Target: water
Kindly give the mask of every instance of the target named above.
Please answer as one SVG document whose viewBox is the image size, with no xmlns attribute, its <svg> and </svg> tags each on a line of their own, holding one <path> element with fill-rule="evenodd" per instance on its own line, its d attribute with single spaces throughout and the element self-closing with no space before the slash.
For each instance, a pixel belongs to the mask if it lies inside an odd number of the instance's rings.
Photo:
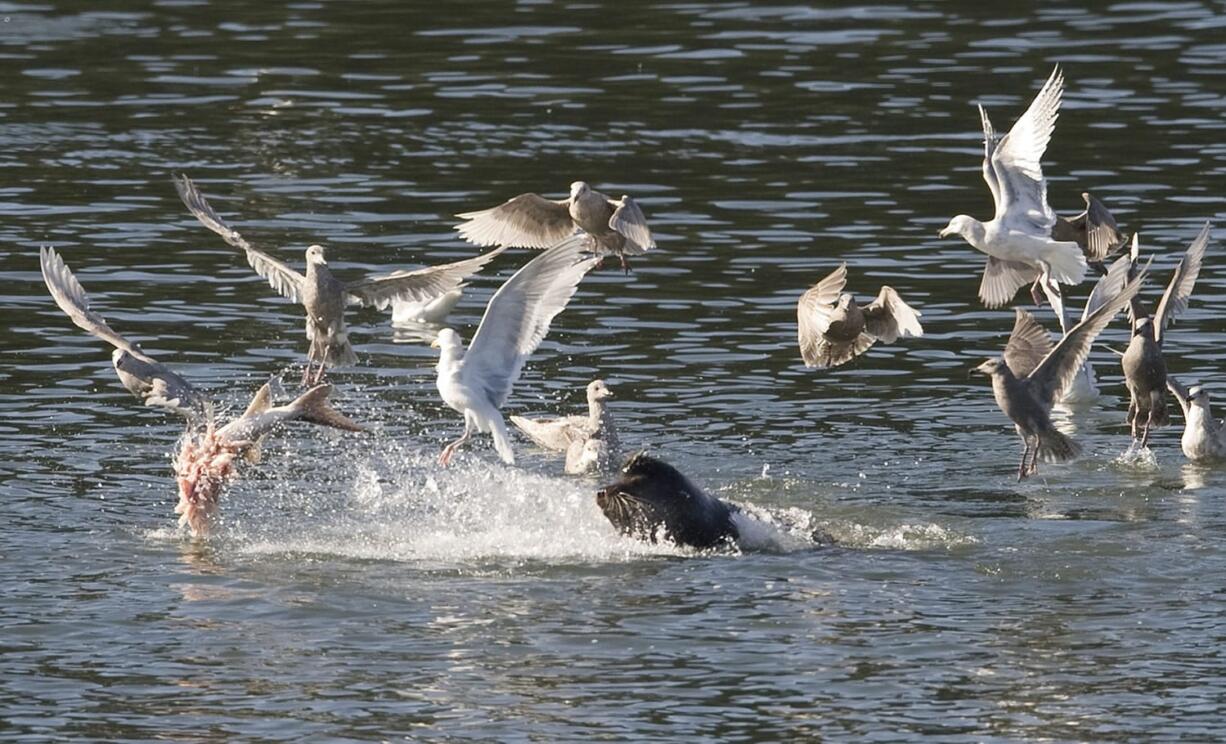
<svg viewBox="0 0 1226 744">
<path fill-rule="evenodd" d="M 820 8 L 688 3 L 630 10 L 613 3 L 295 4 L 285 7 L 59 2 L 1 8 L 0 269 L 5 279 L 0 370 L 0 734 L 4 739 L 369 740 L 868 740 L 1109 740 L 1221 736 L 1225 476 L 1183 464 L 1176 426 L 1156 433 L 1152 459 L 1127 463 L 1121 377 L 1109 351 L 1096 350 L 1103 405 L 1069 421 L 1088 456 L 1015 484 L 1019 443 L 971 367 L 1002 347 L 1013 316 L 976 303 L 982 256 L 935 233 L 958 211 L 988 217 L 976 100 L 1006 129 L 1059 61 L 1069 79 L 1063 111 L 1045 165 L 1057 211 L 1077 212 L 1083 189 L 1101 197 L 1154 255 L 1160 283 L 1206 218 L 1223 222 L 1226 104 L 1220 3 L 1127 3 L 1104 10 L 1012 10 L 966 2 Z M 779 545 L 761 553 L 698 555 L 618 537 L 593 504 L 600 479 L 564 479 L 560 462 L 517 440 L 520 468 L 501 467 L 484 441 L 445 472 L 432 459 L 463 425 L 433 391 L 433 350 L 397 339 L 384 313 L 351 314 L 362 367 L 338 377 L 338 405 L 377 430 L 367 437 L 296 428 L 227 492 L 219 536 L 200 544 L 175 531 L 169 457 L 179 425 L 137 405 L 115 381 L 104 346 L 75 329 L 49 299 L 38 275 L 37 245 L 58 248 L 110 322 L 236 411 L 268 374 L 303 360 L 302 317 L 182 209 L 169 179 L 186 171 L 249 239 L 298 267 L 306 244 L 325 242 L 343 279 L 475 255 L 453 235 L 454 215 L 530 189 L 560 197 L 575 178 L 640 200 L 661 245 L 627 276 L 609 269 L 589 277 L 519 381 L 507 411 L 534 414 L 576 409 L 594 375 L 610 380 L 624 441 L 652 449 L 719 496 L 750 505 L 779 524 Z M 875 348 L 855 364 L 825 373 L 803 369 L 795 343 L 795 298 L 843 259 L 861 297 L 888 281 L 924 312 L 925 338 Z M 1219 384 L 1226 278 L 1216 238 L 1190 309 L 1171 334 L 1170 365 L 1181 380 Z M 490 293 L 530 254 L 511 250 L 477 278 L 453 319 L 468 338 Z M 799 536 L 817 529 L 835 543 L 814 551 Z M 1103 343 L 1123 345 L 1119 322 Z"/>
</svg>

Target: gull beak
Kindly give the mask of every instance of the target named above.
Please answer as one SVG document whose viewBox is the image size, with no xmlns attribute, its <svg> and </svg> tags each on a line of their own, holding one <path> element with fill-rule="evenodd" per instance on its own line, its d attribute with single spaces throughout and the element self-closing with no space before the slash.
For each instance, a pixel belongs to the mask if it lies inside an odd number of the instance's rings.
<svg viewBox="0 0 1226 744">
<path fill-rule="evenodd" d="M 987 375 L 991 375 L 990 362 L 983 362 L 970 370 L 968 377 L 972 374 L 977 373 Z"/>
<path fill-rule="evenodd" d="M 431 342 L 430 346 L 434 349 L 438 349 L 441 348 L 439 341 L 436 336 Z"/>
<path fill-rule="evenodd" d="M 948 227 L 941 229 L 938 233 L 938 238 L 944 238 L 953 233 Z"/>
</svg>

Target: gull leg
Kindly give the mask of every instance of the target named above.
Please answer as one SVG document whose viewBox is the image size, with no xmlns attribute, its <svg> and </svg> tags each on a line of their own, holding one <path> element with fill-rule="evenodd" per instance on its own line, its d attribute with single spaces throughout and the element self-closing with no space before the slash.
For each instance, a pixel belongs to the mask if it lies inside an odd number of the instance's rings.
<svg viewBox="0 0 1226 744">
<path fill-rule="evenodd" d="M 314 385 L 320 384 L 326 371 L 326 361 L 331 349 L 331 345 L 326 345 L 321 356 L 315 377 L 312 383 Z"/>
<path fill-rule="evenodd" d="M 1018 468 L 1017 481 L 1021 482 L 1027 475 L 1027 463 L 1030 451 L 1030 441 L 1028 437 L 1024 435 L 1022 436 L 1024 448 Z"/>
<path fill-rule="evenodd" d="M 621 268 L 626 276 L 630 273 L 630 267 L 628 261 L 624 252 L 619 254 Z"/>
<path fill-rule="evenodd" d="M 1036 306 L 1037 307 L 1041 307 L 1043 303 L 1043 299 L 1040 288 L 1040 283 L 1042 280 L 1041 278 L 1032 283 L 1031 292 L 1032 299 Z"/>
<path fill-rule="evenodd" d="M 307 362 L 303 374 L 301 382 L 301 387 L 306 387 L 310 379 L 312 365 L 315 355 L 316 347 L 313 341 L 309 349 Z"/>
<path fill-rule="evenodd" d="M 465 429 L 462 436 L 445 446 L 440 454 L 438 462 L 441 466 L 446 467 L 448 466 L 456 450 L 471 437 L 471 429 L 466 421 Z"/>
<path fill-rule="evenodd" d="M 1032 453 L 1031 462 L 1029 470 L 1029 474 L 1033 475 L 1037 472 L 1040 450 L 1040 441 L 1037 435 L 1035 437 L 1035 442 Z"/>
</svg>

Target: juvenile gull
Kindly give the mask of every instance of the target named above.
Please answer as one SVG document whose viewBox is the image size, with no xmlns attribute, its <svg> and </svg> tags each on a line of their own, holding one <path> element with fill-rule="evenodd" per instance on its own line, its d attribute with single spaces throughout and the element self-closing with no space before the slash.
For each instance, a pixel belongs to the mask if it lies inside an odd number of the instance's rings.
<svg viewBox="0 0 1226 744">
<path fill-rule="evenodd" d="M 1198 384 L 1186 389 L 1174 378 L 1167 376 L 1167 388 L 1179 403 L 1185 418 L 1185 429 L 1181 439 L 1181 448 L 1186 457 L 1193 462 L 1219 461 L 1226 458 L 1226 426 L 1214 418 L 1211 411 L 1209 394 Z"/>
<path fill-rule="evenodd" d="M 536 248 L 547 248 L 580 229 L 590 237 L 590 250 L 599 255 L 618 255 L 623 269 L 628 269 L 627 255 L 640 255 L 656 246 L 641 209 L 631 197 L 624 195 L 617 200 L 590 188 L 585 181 L 572 182 L 569 198 L 560 201 L 550 200 L 533 193 L 521 194 L 493 208 L 457 214 L 464 222 L 455 227 L 465 239 L 477 245 Z"/>
<path fill-rule="evenodd" d="M 1081 194 L 1087 208 L 1080 214 L 1067 218 L 1058 215 L 1051 231 L 1051 238 L 1056 241 L 1067 242 L 1076 242 L 1083 252 L 1089 266 L 1094 268 L 1100 274 L 1106 273 L 1105 260 L 1127 243 L 1127 238 L 1118 228 L 1115 218 L 1102 202 L 1087 192 Z"/>
<path fill-rule="evenodd" d="M 1012 420 L 1024 446 L 1018 470 L 1018 481 L 1036 472 L 1038 460 L 1063 461 L 1076 457 L 1080 447 L 1054 427 L 1050 415 L 1055 399 L 1074 379 L 1088 355 L 1094 339 L 1137 292 L 1144 277 L 1143 273 L 1066 334 L 1053 349 L 1050 334 L 1027 312 L 1017 308 L 1015 324 L 1002 358 L 990 359 L 974 369 L 991 377 L 995 399 L 1001 410 Z"/>
<path fill-rule="evenodd" d="M 445 403 L 465 417 L 464 435 L 444 447 L 438 462 L 446 467 L 456 450 L 475 432 L 491 432 L 497 453 L 506 464 L 514 464 L 514 458 L 500 409 L 505 402 L 527 359 L 539 345 L 548 331 L 552 319 L 565 308 L 583 277 L 599 260 L 594 257 L 582 258 L 584 239 L 574 236 L 545 251 L 516 272 L 492 297 L 466 354 L 458 334 L 449 328 L 440 331 L 434 344 L 441 349 L 437 370 L 437 387 Z"/>
<path fill-rule="evenodd" d="M 616 450 L 617 433 L 611 414 L 605 402 L 614 395 L 602 379 L 590 382 L 586 389 L 589 412 L 587 416 L 570 416 L 554 419 L 533 419 L 512 415 L 510 421 L 541 447 L 555 452 L 566 452 L 576 439 L 596 436 L 613 442 Z"/>
<path fill-rule="evenodd" d="M 99 314 L 90 309 L 89 299 L 82 286 L 55 250 L 49 247 L 41 247 L 40 252 L 42 275 L 52 297 L 56 303 L 78 327 L 113 346 L 112 363 L 122 385 L 146 405 L 162 408 L 186 416 L 189 422 L 198 418 L 203 411 L 206 399 L 183 378 L 145 353 L 140 346 L 114 331 Z"/>
<path fill-rule="evenodd" d="M 966 215 L 956 215 L 939 234 L 942 238 L 957 233 L 976 249 L 989 256 L 978 295 L 987 307 L 1000 307 L 1010 302 L 1018 288 L 1033 281 L 1032 296 L 1038 305 L 1040 285 L 1047 285 L 1058 293 L 1057 283 L 1075 285 L 1084 279 L 1087 268 L 1085 256 L 1075 242 L 1055 240 L 1051 234 L 1057 218 L 1047 201 L 1047 188 L 1040 162 L 1052 135 L 1061 100 L 1063 79 L 1057 66 L 1029 107 L 1005 136 L 998 141 L 984 107 L 979 107 L 984 134 L 985 153 L 982 168 L 983 177 L 993 196 L 996 211 L 993 219 L 985 223 Z"/>
<path fill-rule="evenodd" d="M 918 320 L 921 314 L 908 306 L 890 286 L 883 286 L 874 302 L 862 308 L 857 305 L 852 295 L 843 291 L 846 281 L 846 264 L 844 263 L 804 293 L 798 303 L 798 340 L 803 362 L 809 367 L 825 368 L 844 364 L 865 351 L 878 341 L 893 343 L 900 337 L 921 336 L 923 332 Z"/>
<path fill-rule="evenodd" d="M 204 226 L 221 236 L 227 243 L 244 251 L 251 266 L 277 292 L 291 301 L 302 304 L 306 310 L 306 330 L 310 345 L 303 383 L 318 383 L 327 367 L 355 365 L 357 359 L 349 340 L 344 315 L 346 305 L 359 305 L 385 309 L 395 301 L 429 302 L 457 289 L 466 278 L 479 270 L 504 249 L 500 248 L 471 259 L 410 271 L 400 271 L 359 281 L 342 282 L 334 277 L 328 268 L 322 245 L 312 245 L 306 249 L 306 274 L 301 274 L 275 258 L 253 247 L 215 212 L 191 180 L 184 176 L 175 179 L 176 188 L 185 205 Z M 316 362 L 320 363 L 315 376 L 311 378 L 311 367 Z"/>
<path fill-rule="evenodd" d="M 1210 235 L 1210 224 L 1206 223 L 1179 263 L 1152 317 L 1144 315 L 1139 303 L 1133 306 L 1137 314 L 1131 340 L 1121 360 L 1130 399 L 1128 418 L 1134 443 L 1142 449 L 1147 445 L 1150 428 L 1168 424 L 1167 401 L 1167 370 L 1162 350 L 1166 329 L 1170 322 L 1185 311 L 1200 270 Z"/>
</svg>

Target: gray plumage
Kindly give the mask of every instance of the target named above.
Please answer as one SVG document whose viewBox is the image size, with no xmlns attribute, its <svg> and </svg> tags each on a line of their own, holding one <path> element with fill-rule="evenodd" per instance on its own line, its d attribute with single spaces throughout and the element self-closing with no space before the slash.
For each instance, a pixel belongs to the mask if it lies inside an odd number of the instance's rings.
<svg viewBox="0 0 1226 744">
<path fill-rule="evenodd" d="M 1053 348 L 1050 334 L 1027 312 L 1017 308 L 1015 324 L 1002 358 L 990 359 L 974 369 L 991 377 L 995 399 L 1000 409 L 1010 418 L 1023 442 L 1023 452 L 1018 471 L 1018 481 L 1036 472 L 1039 459 L 1047 461 L 1063 461 L 1075 457 L 1079 451 L 1077 444 L 1055 429 L 1049 416 L 1055 400 L 1071 383 L 1088 356 L 1092 342 L 1139 289 L 1144 274 L 1126 286 L 1115 297 L 1104 303 L 1070 331 Z"/>
<path fill-rule="evenodd" d="M 180 376 L 144 352 L 137 343 L 132 342 L 113 330 L 102 317 L 91 309 L 89 299 L 82 286 L 53 248 L 43 247 L 40 251 L 42 275 L 52 297 L 56 303 L 78 327 L 113 346 L 112 363 L 122 385 L 148 406 L 159 407 L 186 416 L 190 421 L 196 419 L 203 411 L 208 400 Z"/>
<path fill-rule="evenodd" d="M 642 210 L 632 198 L 625 195 L 616 200 L 591 188 L 585 181 L 572 182 L 569 198 L 562 200 L 550 200 L 533 193 L 521 194 L 496 207 L 455 215 L 465 221 L 454 228 L 467 240 L 477 245 L 536 248 L 548 248 L 579 229 L 589 235 L 589 249 L 598 255 L 617 255 L 625 268 L 627 255 L 640 255 L 656 246 Z"/>
<path fill-rule="evenodd" d="M 1162 349 L 1167 326 L 1186 309 L 1203 261 L 1210 234 L 1210 224 L 1206 223 L 1177 266 L 1152 318 L 1144 315 L 1138 304 L 1133 306 L 1137 315 L 1131 340 L 1121 359 L 1121 363 L 1130 397 L 1128 416 L 1132 438 L 1142 448 L 1147 446 L 1150 428 L 1165 426 L 1169 421 L 1167 406 L 1167 370 Z"/>
<path fill-rule="evenodd" d="M 1194 385 L 1186 389 L 1173 377 L 1167 377 L 1167 388 L 1178 402 L 1185 416 L 1185 429 L 1181 439 L 1181 448 L 1186 457 L 1193 462 L 1219 461 L 1226 459 L 1226 426 L 1212 416 L 1209 394 L 1199 385 Z"/>
<path fill-rule="evenodd" d="M 187 208 L 204 226 L 221 236 L 227 243 L 244 251 L 250 265 L 277 292 L 291 301 L 302 304 L 306 310 L 306 331 L 310 344 L 307 375 L 313 362 L 321 364 L 316 382 L 326 367 L 348 366 L 356 363 L 357 359 L 349 340 L 344 314 L 347 304 L 385 309 L 396 301 L 429 302 L 459 288 L 465 278 L 475 273 L 501 252 L 501 248 L 471 259 L 410 271 L 401 271 L 357 281 L 341 282 L 329 270 L 322 246 L 312 245 L 306 249 L 306 274 L 301 274 L 282 262 L 252 246 L 220 217 L 188 177 L 175 178 L 176 189 Z"/>
<path fill-rule="evenodd" d="M 1115 218 L 1102 202 L 1087 192 L 1080 194 L 1087 205 L 1083 213 L 1067 218 L 1058 215 L 1052 229 L 1051 236 L 1053 240 L 1076 242 L 1084 253 L 1088 264 L 1102 274 L 1106 271 L 1104 262 L 1127 243 L 1127 238 L 1118 228 Z"/>
<path fill-rule="evenodd" d="M 825 368 L 844 364 L 865 351 L 877 341 L 893 343 L 900 337 L 921 336 L 923 332 L 918 319 L 922 315 L 906 304 L 892 287 L 883 286 L 873 302 L 861 308 L 852 295 L 844 292 L 847 271 L 845 262 L 804 293 L 798 301 L 798 342 L 803 362 L 810 367 Z"/>
</svg>

